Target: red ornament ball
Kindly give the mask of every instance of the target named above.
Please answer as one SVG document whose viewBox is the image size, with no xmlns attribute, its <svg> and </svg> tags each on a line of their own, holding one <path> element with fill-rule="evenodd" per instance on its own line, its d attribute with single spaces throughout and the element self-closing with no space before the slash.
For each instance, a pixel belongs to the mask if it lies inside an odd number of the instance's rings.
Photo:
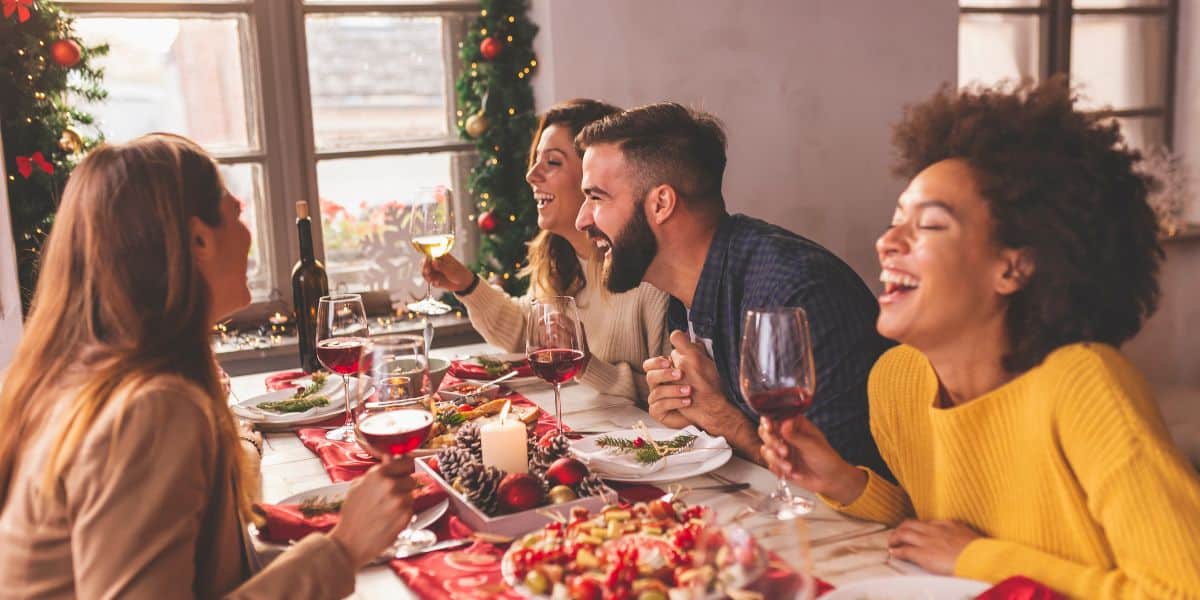
<svg viewBox="0 0 1200 600">
<path fill-rule="evenodd" d="M 480 53 L 485 60 L 492 60 L 496 58 L 503 49 L 503 43 L 498 38 L 492 37 L 487 37 L 482 40 L 480 44 Z"/>
<path fill-rule="evenodd" d="M 580 461 L 574 458 L 568 457 L 563 457 L 552 463 L 546 470 L 546 479 L 553 485 L 576 486 L 588 475 L 588 468 Z"/>
<path fill-rule="evenodd" d="M 61 39 L 52 43 L 50 47 L 50 54 L 54 62 L 60 66 L 67 68 L 72 68 L 80 62 L 82 55 L 81 47 L 74 40 L 66 39 Z"/>
<path fill-rule="evenodd" d="M 479 215 L 477 222 L 480 229 L 483 233 L 490 233 L 494 232 L 497 226 L 497 221 L 492 211 L 487 211 Z"/>
<path fill-rule="evenodd" d="M 505 476 L 498 488 L 498 495 L 502 508 L 509 512 L 518 512 L 531 509 L 543 504 L 545 500 L 545 492 L 541 483 L 534 476 L 524 473 L 513 473 Z"/>
</svg>

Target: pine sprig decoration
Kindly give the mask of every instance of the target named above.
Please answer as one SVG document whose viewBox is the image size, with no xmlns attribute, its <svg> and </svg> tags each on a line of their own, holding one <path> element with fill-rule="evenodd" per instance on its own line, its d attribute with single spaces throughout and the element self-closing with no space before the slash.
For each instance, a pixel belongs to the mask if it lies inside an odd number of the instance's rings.
<svg viewBox="0 0 1200 600">
<path fill-rule="evenodd" d="M 527 0 L 481 0 L 479 15 L 471 22 L 459 52 L 463 72 L 456 83 L 458 125 L 461 137 L 475 141 L 479 159 L 469 176 L 467 191 L 475 213 L 491 212 L 498 225 L 489 234 L 481 231 L 479 251 L 474 268 L 485 279 L 497 278 L 507 292 L 516 295 L 524 294 L 528 284 L 527 278 L 518 276 L 519 266 L 526 263 L 526 244 L 537 233 L 536 208 L 525 178 L 528 151 L 536 124 L 532 88 L 528 81 L 537 68 L 532 42 L 539 28 L 527 18 Z M 476 138 L 468 134 L 466 122 L 481 113 L 489 125 Z M 490 37 L 502 48 L 490 61 L 482 55 L 481 42 Z"/>
<path fill-rule="evenodd" d="M 74 106 L 73 102 L 102 100 L 107 95 L 101 86 L 103 73 L 93 60 L 108 53 L 108 45 L 88 46 L 80 44 L 81 58 L 73 67 L 60 66 L 51 59 L 50 48 L 55 41 L 66 39 L 78 40 L 74 31 L 73 18 L 51 0 L 39 0 L 32 5 L 29 20 L 0 19 L 0 91 L 0 124 L 14 241 L 16 246 L 22 300 L 26 310 L 32 295 L 42 245 L 51 228 L 65 182 L 78 160 L 102 140 L 101 136 L 82 135 L 78 151 L 65 149 L 58 144 L 67 128 L 85 132 L 93 123 L 93 117 Z M 29 156 L 38 151 L 53 168 L 52 174 L 35 168 L 28 178 L 19 173 L 17 158 Z"/>
<path fill-rule="evenodd" d="M 690 434 L 681 434 L 669 440 L 658 440 L 648 441 L 641 438 L 629 439 L 610 436 L 602 436 L 596 440 L 596 444 L 603 448 L 608 448 L 622 453 L 633 454 L 637 461 L 644 464 L 651 464 L 668 456 L 679 452 L 691 446 L 698 437 Z"/>
</svg>

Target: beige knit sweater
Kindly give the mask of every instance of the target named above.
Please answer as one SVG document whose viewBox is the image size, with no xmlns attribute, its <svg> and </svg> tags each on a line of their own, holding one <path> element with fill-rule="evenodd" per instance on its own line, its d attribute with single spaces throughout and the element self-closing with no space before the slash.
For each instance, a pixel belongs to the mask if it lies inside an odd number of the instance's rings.
<svg viewBox="0 0 1200 600">
<path fill-rule="evenodd" d="M 592 356 L 584 373 L 577 377 L 579 381 L 601 392 L 628 398 L 641 406 L 645 406 L 648 390 L 641 364 L 649 357 L 667 354 L 670 349 L 666 327 L 667 294 L 645 283 L 625 294 L 611 294 L 594 280 L 575 295 L 576 302 L 586 329 L 587 340 Z M 522 298 L 513 298 L 497 287 L 480 283 L 469 295 L 459 297 L 468 310 L 472 324 L 489 343 L 510 352 L 525 352 L 528 311 L 536 292 L 533 288 Z M 587 262 L 583 260 L 584 272 L 589 272 Z"/>
</svg>

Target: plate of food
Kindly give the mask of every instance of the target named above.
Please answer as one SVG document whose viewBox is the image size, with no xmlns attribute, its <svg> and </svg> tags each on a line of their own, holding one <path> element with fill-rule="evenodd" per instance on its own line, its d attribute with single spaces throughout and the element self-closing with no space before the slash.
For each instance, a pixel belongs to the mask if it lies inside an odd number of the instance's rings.
<svg viewBox="0 0 1200 600">
<path fill-rule="evenodd" d="M 455 434 L 462 425 L 472 422 L 480 424 L 496 420 L 505 403 L 511 401 L 502 397 L 485 401 L 477 405 L 466 403 L 461 404 L 452 400 L 438 400 L 433 402 L 430 408 L 434 416 L 434 424 L 426 443 L 413 452 L 413 456 L 427 456 L 436 454 L 437 450 L 455 445 Z M 528 425 L 534 424 L 540 416 L 541 410 L 535 405 L 520 404 L 511 406 L 509 418 L 516 418 Z"/>
<path fill-rule="evenodd" d="M 571 452 L 591 469 L 605 479 L 624 482 L 654 483 L 675 481 L 704 474 L 723 466 L 732 456 L 732 449 L 723 437 L 714 437 L 693 426 L 683 429 L 647 428 L 639 423 L 638 427 L 582 437 L 571 443 Z"/>
<path fill-rule="evenodd" d="M 546 382 L 536 376 L 530 366 L 526 355 L 518 353 L 496 353 L 470 356 L 453 361 L 448 373 L 460 379 L 476 383 L 485 382 L 498 378 L 514 370 L 518 373 L 516 377 L 507 380 L 508 385 L 517 387 Z"/>
<path fill-rule="evenodd" d="M 991 587 L 983 582 L 961 578 L 921 575 L 877 578 L 853 582 L 842 585 L 822 596 L 823 600 L 972 600 Z"/>
<path fill-rule="evenodd" d="M 580 507 L 572 510 L 569 518 L 553 522 L 516 540 L 502 557 L 501 570 L 505 581 L 523 596 L 536 599 L 621 597 L 640 598 L 721 598 L 751 585 L 765 570 L 769 556 L 744 530 L 735 527 L 723 528 L 714 525 L 710 509 L 659 499 L 624 507 L 610 506 L 595 514 Z"/>
<path fill-rule="evenodd" d="M 293 504 L 299 505 L 300 512 L 309 518 L 319 515 L 339 512 L 348 490 L 352 482 L 347 481 L 305 491 L 288 497 L 279 502 L 278 505 Z M 444 497 L 441 501 L 413 515 L 411 527 L 417 529 L 424 529 L 434 524 L 449 509 L 449 500 Z M 252 522 L 248 527 L 251 534 L 264 549 L 285 550 L 287 545 L 265 539 Z"/>
<path fill-rule="evenodd" d="M 345 400 L 341 379 L 318 372 L 310 376 L 295 380 L 296 387 L 271 392 L 250 398 L 230 406 L 238 417 L 265 428 L 284 428 L 317 422 L 343 411 Z M 356 386 L 352 383 L 350 387 L 351 394 L 355 393 Z M 365 378 L 361 383 L 366 384 Z"/>
</svg>

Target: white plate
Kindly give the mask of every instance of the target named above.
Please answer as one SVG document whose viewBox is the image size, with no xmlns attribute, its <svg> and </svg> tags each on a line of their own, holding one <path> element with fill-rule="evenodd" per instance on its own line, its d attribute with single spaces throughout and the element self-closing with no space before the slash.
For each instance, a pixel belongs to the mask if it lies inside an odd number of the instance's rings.
<svg viewBox="0 0 1200 600">
<path fill-rule="evenodd" d="M 231 406 L 235 415 L 266 430 L 281 429 L 314 423 L 344 412 L 345 397 L 340 376 L 330 375 L 320 392 L 329 398 L 330 402 L 327 406 L 313 408 L 301 413 L 276 413 L 265 411 L 261 413 L 253 408 L 264 402 L 283 400 L 293 396 L 297 388 L 289 388 L 251 397 Z M 305 377 L 294 381 L 300 388 L 311 384 L 311 378 Z M 351 381 L 350 390 L 352 396 L 355 392 L 355 384 Z M 361 383 L 366 384 L 370 379 L 362 378 Z"/>
<path fill-rule="evenodd" d="M 516 362 L 527 361 L 527 354 L 515 353 L 493 353 L 495 354 L 472 355 L 463 357 L 457 360 L 465 364 L 481 365 L 478 359 L 481 356 L 495 361 Z M 527 376 L 523 377 L 516 377 L 507 380 L 503 383 L 512 387 L 523 387 L 540 384 L 548 386 L 551 385 L 537 376 Z M 490 380 L 465 379 L 465 381 L 480 384 L 489 382 Z"/>
<path fill-rule="evenodd" d="M 971 600 L 991 587 L 987 583 L 971 580 L 958 578 L 922 575 L 923 576 L 904 576 L 880 578 L 858 581 L 839 586 L 821 597 L 822 600 Z"/>
<path fill-rule="evenodd" d="M 310 498 L 324 497 L 331 501 L 343 499 L 352 482 L 347 481 L 302 492 L 288 497 L 276 504 L 299 504 Z M 412 528 L 423 529 L 432 525 L 448 510 L 449 500 L 445 499 L 437 504 L 414 515 L 411 524 Z M 250 532 L 261 546 L 272 549 L 285 549 L 286 545 L 267 541 L 258 537 L 257 528 L 251 523 L 248 527 Z"/>
<path fill-rule="evenodd" d="M 656 471 L 636 475 L 627 473 L 614 474 L 606 473 L 602 467 L 588 466 L 604 479 L 619 482 L 652 483 L 672 482 L 701 475 L 719 468 L 731 459 L 733 453 L 732 448 L 726 447 L 721 449 L 697 449 L 692 451 L 709 453 L 712 456 L 704 461 L 668 466 Z M 594 446 L 594 440 L 606 436 L 620 437 L 630 439 L 640 437 L 641 433 L 633 429 L 623 429 L 600 434 L 585 436 L 571 443 L 572 448 L 578 446 L 585 447 Z M 670 439 L 679 434 L 679 430 L 659 428 L 652 428 L 647 430 L 654 439 Z"/>
</svg>

